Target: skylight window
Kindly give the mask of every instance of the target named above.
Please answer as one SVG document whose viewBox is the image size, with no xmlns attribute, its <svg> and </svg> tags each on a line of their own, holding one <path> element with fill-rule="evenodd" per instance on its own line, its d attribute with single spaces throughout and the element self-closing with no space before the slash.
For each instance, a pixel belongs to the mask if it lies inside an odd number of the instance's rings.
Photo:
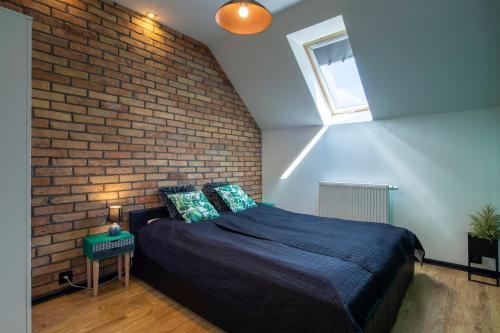
<svg viewBox="0 0 500 333">
<path fill-rule="evenodd" d="M 357 67 L 347 30 L 341 15 L 340 15 L 286 35 L 287 38 L 322 121 L 325 126 L 349 123 L 371 121 L 372 117 Z"/>
<path fill-rule="evenodd" d="M 332 36 L 308 43 L 304 45 L 305 47 L 331 111 L 335 115 L 369 110 L 368 104 L 359 75 L 351 46 L 347 34 L 343 31 Z"/>
</svg>

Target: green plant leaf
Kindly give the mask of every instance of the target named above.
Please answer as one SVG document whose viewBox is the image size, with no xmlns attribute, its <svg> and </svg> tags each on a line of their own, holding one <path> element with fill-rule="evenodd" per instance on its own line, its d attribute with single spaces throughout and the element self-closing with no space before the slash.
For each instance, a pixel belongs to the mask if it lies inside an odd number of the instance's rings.
<svg viewBox="0 0 500 333">
<path fill-rule="evenodd" d="M 469 215 L 471 219 L 471 232 L 472 236 L 485 239 L 495 240 L 500 238 L 500 215 L 496 214 L 496 208 L 493 204 L 488 204 L 474 214 Z"/>
</svg>

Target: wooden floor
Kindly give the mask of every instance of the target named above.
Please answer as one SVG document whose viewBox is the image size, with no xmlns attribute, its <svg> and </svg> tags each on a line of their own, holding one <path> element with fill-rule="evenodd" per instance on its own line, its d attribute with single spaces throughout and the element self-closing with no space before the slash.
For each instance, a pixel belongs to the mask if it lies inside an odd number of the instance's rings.
<svg viewBox="0 0 500 333">
<path fill-rule="evenodd" d="M 222 332 L 217 328 L 139 280 L 132 278 L 130 286 L 125 290 L 117 281 L 100 288 L 98 298 L 93 298 L 90 291 L 82 291 L 58 298 L 33 307 L 33 332 L 149 332 Z M 467 273 L 429 265 L 421 267 L 418 264 L 413 282 L 407 292 L 392 333 L 433 332 L 500 332 L 500 288 L 493 287 L 467 281 Z"/>
</svg>

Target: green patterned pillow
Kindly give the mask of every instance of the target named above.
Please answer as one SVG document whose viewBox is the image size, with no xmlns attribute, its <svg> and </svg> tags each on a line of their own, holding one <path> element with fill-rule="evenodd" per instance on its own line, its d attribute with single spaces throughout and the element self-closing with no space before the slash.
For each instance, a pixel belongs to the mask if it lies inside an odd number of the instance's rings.
<svg viewBox="0 0 500 333">
<path fill-rule="evenodd" d="M 215 190 L 229 207 L 233 212 L 237 212 L 245 210 L 245 209 L 257 206 L 253 199 L 237 185 L 228 185 L 224 186 L 215 188 Z"/>
<path fill-rule="evenodd" d="M 216 209 L 212 205 L 201 191 L 194 191 L 192 192 L 188 192 L 167 194 L 168 197 L 175 206 L 184 219 L 187 223 L 197 222 L 216 218 L 220 216 Z"/>
</svg>

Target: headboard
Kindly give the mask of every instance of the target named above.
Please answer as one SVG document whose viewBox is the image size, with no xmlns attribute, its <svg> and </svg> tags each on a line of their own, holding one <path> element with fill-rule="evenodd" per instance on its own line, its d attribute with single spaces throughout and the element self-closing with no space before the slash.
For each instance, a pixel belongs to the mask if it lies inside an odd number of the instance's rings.
<svg viewBox="0 0 500 333">
<path fill-rule="evenodd" d="M 155 218 L 168 217 L 168 212 L 165 206 L 161 207 L 147 209 L 134 211 L 129 212 L 129 228 L 131 233 L 136 236 L 139 229 L 147 225 L 147 221 Z"/>
</svg>

